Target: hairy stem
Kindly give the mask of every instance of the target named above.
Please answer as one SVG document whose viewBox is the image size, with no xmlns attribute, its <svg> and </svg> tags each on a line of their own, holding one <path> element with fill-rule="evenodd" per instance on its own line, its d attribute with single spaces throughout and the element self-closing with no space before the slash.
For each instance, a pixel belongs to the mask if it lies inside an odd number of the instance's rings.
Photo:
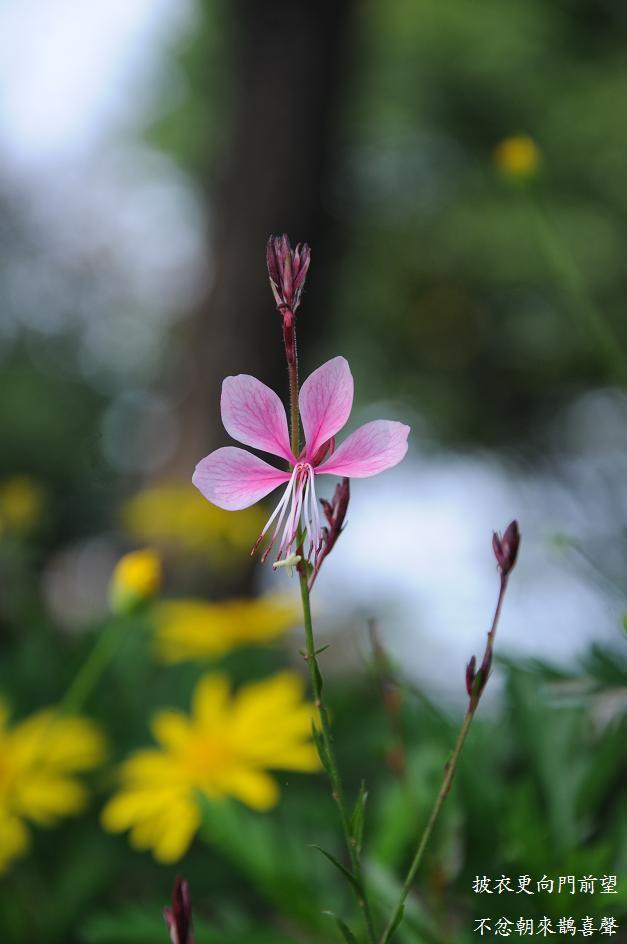
<svg viewBox="0 0 627 944">
<path fill-rule="evenodd" d="M 299 392 L 298 375 L 298 364 L 295 329 L 292 325 L 289 329 L 284 327 L 284 338 L 288 369 L 290 401 L 290 425 L 291 447 L 294 457 L 298 458 L 300 449 L 298 396 Z"/>
</svg>

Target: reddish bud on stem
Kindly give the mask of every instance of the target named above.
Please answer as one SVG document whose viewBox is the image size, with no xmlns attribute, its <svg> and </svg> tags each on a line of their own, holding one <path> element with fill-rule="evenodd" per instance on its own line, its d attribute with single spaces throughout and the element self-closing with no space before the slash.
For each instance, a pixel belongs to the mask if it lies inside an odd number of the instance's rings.
<svg viewBox="0 0 627 944">
<path fill-rule="evenodd" d="M 333 548 L 343 530 L 350 497 L 350 486 L 348 477 L 344 477 L 341 482 L 337 485 L 331 502 L 322 499 L 321 504 L 328 526 L 323 529 L 324 534 L 322 547 L 317 558 L 314 570 L 309 582 L 309 590 L 312 587 L 323 561 Z M 330 441 L 323 448 L 329 445 Z"/>
<path fill-rule="evenodd" d="M 283 314 L 284 321 L 292 322 L 299 304 L 310 261 L 310 247 L 306 244 L 297 244 L 293 251 L 288 236 L 284 234 L 280 237 L 270 236 L 267 245 L 267 265 L 270 282 L 278 310 Z"/>
<path fill-rule="evenodd" d="M 504 577 L 508 576 L 516 562 L 520 541 L 520 534 L 517 521 L 513 520 L 508 526 L 502 536 L 494 532 L 492 541 L 493 549 L 500 573 Z"/>
<path fill-rule="evenodd" d="M 295 313 L 300 303 L 301 295 L 310 261 L 310 250 L 307 244 L 298 244 L 293 251 L 286 233 L 279 237 L 271 236 L 268 241 L 266 255 L 270 284 L 278 310 L 283 317 L 283 335 L 288 367 L 295 371 L 297 361 L 295 327 Z"/>
<path fill-rule="evenodd" d="M 475 679 L 476 671 L 476 657 L 473 655 L 466 667 L 466 687 L 468 695 L 471 697 L 473 693 L 473 686 Z"/>
<path fill-rule="evenodd" d="M 164 908 L 164 917 L 170 933 L 171 944 L 195 944 L 192 929 L 192 913 L 188 882 L 177 875 L 172 896 L 172 906 Z"/>
</svg>

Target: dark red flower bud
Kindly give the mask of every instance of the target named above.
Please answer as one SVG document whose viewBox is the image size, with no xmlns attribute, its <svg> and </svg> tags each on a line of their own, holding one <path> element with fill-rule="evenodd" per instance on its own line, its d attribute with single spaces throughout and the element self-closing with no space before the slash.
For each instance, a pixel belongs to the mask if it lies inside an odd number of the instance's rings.
<svg viewBox="0 0 627 944">
<path fill-rule="evenodd" d="M 333 497 L 330 502 L 324 499 L 319 500 L 329 527 L 323 528 L 324 536 L 322 546 L 316 560 L 313 574 L 309 582 L 310 590 L 319 571 L 323 561 L 333 548 L 343 530 L 350 497 L 350 486 L 348 477 L 344 477 L 336 487 Z"/>
<path fill-rule="evenodd" d="M 466 687 L 469 697 L 472 697 L 473 691 L 473 686 L 475 679 L 476 657 L 473 655 L 466 667 Z"/>
<path fill-rule="evenodd" d="M 174 886 L 172 898 L 172 906 L 164 908 L 164 917 L 170 933 L 171 944 L 195 944 L 192 929 L 192 913 L 188 882 L 177 875 Z"/>
<path fill-rule="evenodd" d="M 311 460 L 311 464 L 315 467 L 322 463 L 327 456 L 333 453 L 335 449 L 335 437 L 333 436 L 320 446 Z"/>
<path fill-rule="evenodd" d="M 270 282 L 278 310 L 283 314 L 284 321 L 291 323 L 299 304 L 310 261 L 310 247 L 306 244 L 298 244 L 293 251 L 288 237 L 285 233 L 282 237 L 270 236 L 267 245 L 267 265 Z"/>
<path fill-rule="evenodd" d="M 492 665 L 493 653 L 492 642 L 489 638 L 484 654 L 481 665 L 477 674 L 480 676 L 481 692 L 486 685 Z"/>
<path fill-rule="evenodd" d="M 502 536 L 494 532 L 492 541 L 493 549 L 501 575 L 504 577 L 510 573 L 516 562 L 520 541 L 520 534 L 516 519 L 509 524 Z"/>
</svg>

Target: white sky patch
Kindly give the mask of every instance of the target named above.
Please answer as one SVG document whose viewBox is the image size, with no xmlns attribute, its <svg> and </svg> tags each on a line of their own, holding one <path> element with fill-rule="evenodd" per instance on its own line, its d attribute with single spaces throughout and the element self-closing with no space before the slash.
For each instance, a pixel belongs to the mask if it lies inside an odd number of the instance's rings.
<svg viewBox="0 0 627 944">
<path fill-rule="evenodd" d="M 144 111 L 147 100 L 153 93 L 150 86 L 160 62 L 164 44 L 172 42 L 189 23 L 192 15 L 191 3 L 186 0 L 10 0 L 0 6 L 0 147 L 12 164 L 33 167 L 74 158 L 94 147 L 111 128 Z"/>
<path fill-rule="evenodd" d="M 497 638 L 497 651 L 505 655 L 543 659 L 561 666 L 572 666 L 593 642 L 619 645 L 622 614 L 627 607 L 624 593 L 600 579 L 555 539 L 564 534 L 584 546 L 627 525 L 627 477 L 616 456 L 585 449 L 564 462 L 558 475 L 512 474 L 493 456 L 441 452 L 430 456 L 412 454 L 396 469 L 370 479 L 353 481 L 346 529 L 320 573 L 313 596 L 319 638 L 324 642 L 328 634 L 364 631 L 369 617 L 377 620 L 379 637 L 402 671 L 434 694 L 460 701 L 464 698 L 464 667 L 474 653 L 481 660 L 497 597 L 499 580 L 491 545 L 492 530 L 503 531 L 514 517 L 519 521 L 522 537 L 519 560 L 512 574 Z M 593 500 L 601 477 L 614 498 L 603 510 Z M 605 426 L 615 405 L 609 395 L 593 395 L 604 403 Z M 560 422 L 581 414 L 585 398 L 576 403 Z M 326 491 L 320 482 L 320 494 L 330 496 L 335 483 L 330 477 Z M 331 646 L 346 652 L 346 645 L 334 639 Z"/>
</svg>

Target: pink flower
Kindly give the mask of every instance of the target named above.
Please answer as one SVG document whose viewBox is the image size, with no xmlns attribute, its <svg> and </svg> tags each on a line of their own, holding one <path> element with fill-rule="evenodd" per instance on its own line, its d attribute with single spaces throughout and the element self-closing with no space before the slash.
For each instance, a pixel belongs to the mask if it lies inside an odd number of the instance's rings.
<svg viewBox="0 0 627 944">
<path fill-rule="evenodd" d="M 348 363 L 343 357 L 335 357 L 314 371 L 302 385 L 299 397 L 299 408 L 306 444 L 299 457 L 292 454 L 285 410 L 277 394 L 259 380 L 249 375 L 228 376 L 223 383 L 221 401 L 222 420 L 226 430 L 237 441 L 286 460 L 292 467 L 290 471 L 277 469 L 251 453 L 232 446 L 217 449 L 198 463 L 192 481 L 209 501 L 227 510 L 243 509 L 263 498 L 280 485 L 287 483 L 287 487 L 265 526 L 255 548 L 274 523 L 274 531 L 263 557 L 265 561 L 283 525 L 277 560 L 291 554 L 300 520 L 309 540 L 308 555 L 319 552 L 322 541 L 321 523 L 315 489 L 315 476 L 322 474 L 360 478 L 375 475 L 397 464 L 406 455 L 409 427 L 399 422 L 382 420 L 372 421 L 358 428 L 333 452 L 334 436 L 345 425 L 351 410 L 353 399 L 353 380 Z"/>
</svg>

